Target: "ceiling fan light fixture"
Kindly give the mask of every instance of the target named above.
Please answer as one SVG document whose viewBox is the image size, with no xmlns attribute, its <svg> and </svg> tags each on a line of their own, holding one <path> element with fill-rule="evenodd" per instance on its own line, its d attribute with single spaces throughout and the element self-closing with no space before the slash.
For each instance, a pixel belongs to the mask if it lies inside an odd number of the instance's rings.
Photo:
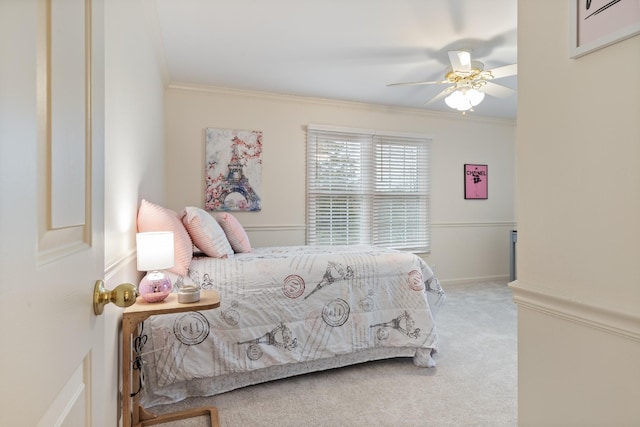
<svg viewBox="0 0 640 427">
<path fill-rule="evenodd" d="M 457 58 L 459 62 L 462 66 L 469 67 L 471 64 L 470 52 L 466 51 L 454 51 L 454 54 Z"/>
<path fill-rule="evenodd" d="M 451 108 L 461 111 L 466 111 L 481 103 L 485 96 L 483 92 L 470 88 L 459 88 L 445 98 L 445 103 Z"/>
</svg>

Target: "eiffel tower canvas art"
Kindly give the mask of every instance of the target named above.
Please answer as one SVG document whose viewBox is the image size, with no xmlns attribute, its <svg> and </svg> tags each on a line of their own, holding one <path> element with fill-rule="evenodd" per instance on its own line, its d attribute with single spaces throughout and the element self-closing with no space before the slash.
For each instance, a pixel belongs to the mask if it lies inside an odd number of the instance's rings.
<svg viewBox="0 0 640 427">
<path fill-rule="evenodd" d="M 259 211 L 261 207 L 261 175 L 262 131 L 255 131 L 207 128 L 205 149 L 206 163 L 205 209 L 212 211 Z"/>
</svg>

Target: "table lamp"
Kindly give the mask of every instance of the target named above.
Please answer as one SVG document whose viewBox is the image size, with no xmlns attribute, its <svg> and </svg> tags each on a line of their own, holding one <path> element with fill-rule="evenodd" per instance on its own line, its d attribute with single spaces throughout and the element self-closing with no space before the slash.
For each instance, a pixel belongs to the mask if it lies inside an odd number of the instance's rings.
<svg viewBox="0 0 640 427">
<path fill-rule="evenodd" d="M 159 270 L 174 267 L 174 243 L 173 232 L 145 232 L 136 234 L 137 254 L 137 270 L 148 272 L 141 281 L 138 287 L 138 292 L 146 302 L 150 303 L 163 301 L 168 296 L 172 289 L 172 284 L 170 279 Z"/>
</svg>

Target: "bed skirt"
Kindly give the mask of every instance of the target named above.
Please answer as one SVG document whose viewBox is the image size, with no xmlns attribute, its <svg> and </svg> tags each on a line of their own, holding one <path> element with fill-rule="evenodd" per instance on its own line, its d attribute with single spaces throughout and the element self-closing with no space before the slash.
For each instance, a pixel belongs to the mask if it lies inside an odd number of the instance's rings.
<svg viewBox="0 0 640 427">
<path fill-rule="evenodd" d="M 170 387 L 156 389 L 152 392 L 144 388 L 141 403 L 146 407 L 174 403 L 192 397 L 203 397 L 216 395 L 244 387 L 275 380 L 357 364 L 371 361 L 402 357 L 411 358 L 417 367 L 426 368 L 436 367 L 432 355 L 437 350 L 420 348 L 390 348 L 380 347 L 313 361 L 279 365 L 248 372 L 222 375 L 214 378 L 199 378 L 172 384 Z M 153 376 L 153 371 L 149 370 L 149 374 Z"/>
</svg>

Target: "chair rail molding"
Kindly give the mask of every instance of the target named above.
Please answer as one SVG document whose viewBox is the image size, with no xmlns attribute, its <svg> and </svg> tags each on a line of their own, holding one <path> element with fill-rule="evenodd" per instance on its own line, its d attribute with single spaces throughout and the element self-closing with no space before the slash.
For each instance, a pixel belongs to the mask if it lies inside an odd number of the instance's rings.
<svg viewBox="0 0 640 427">
<path fill-rule="evenodd" d="M 517 223 L 514 221 L 459 221 L 457 222 L 432 222 L 431 225 L 432 228 L 459 228 L 482 227 L 509 227 L 513 228 L 517 227 Z"/>
<path fill-rule="evenodd" d="M 282 224 L 280 225 L 247 225 L 242 227 L 248 232 L 253 232 L 276 231 L 305 231 L 307 227 L 303 224 Z"/>
<path fill-rule="evenodd" d="M 137 257 L 137 253 L 136 248 L 131 248 L 119 258 L 115 260 L 110 261 L 105 264 L 104 273 L 104 278 L 105 282 L 109 282 L 111 280 L 117 275 L 121 273 L 126 271 L 127 266 L 133 265 L 135 268 L 135 264 Z"/>
<path fill-rule="evenodd" d="M 456 222 L 431 222 L 431 228 L 462 228 L 485 227 L 505 227 L 516 228 L 518 224 L 514 221 L 460 221 Z M 244 226 L 246 231 L 306 231 L 306 224 L 278 224 L 276 225 L 248 225 Z"/>
<path fill-rule="evenodd" d="M 599 307 L 573 299 L 568 296 L 559 294 L 548 288 L 544 288 L 517 280 L 508 284 L 513 291 L 513 300 L 519 306 L 552 316 L 576 323 L 635 341 L 640 342 L 640 316 L 604 307 Z"/>
</svg>

